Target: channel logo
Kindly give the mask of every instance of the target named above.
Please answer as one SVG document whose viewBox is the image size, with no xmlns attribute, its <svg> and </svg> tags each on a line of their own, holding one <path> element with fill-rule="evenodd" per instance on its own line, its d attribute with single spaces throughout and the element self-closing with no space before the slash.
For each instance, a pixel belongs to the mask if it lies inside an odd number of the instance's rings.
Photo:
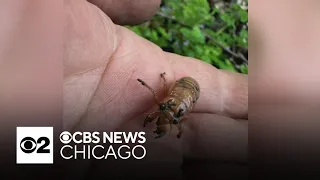
<svg viewBox="0 0 320 180">
<path fill-rule="evenodd" d="M 63 131 L 59 137 L 60 141 L 63 145 L 60 150 L 60 155 L 63 159 L 67 160 L 72 159 L 106 159 L 110 158 L 119 159 L 123 160 L 133 158 L 137 160 L 143 159 L 146 155 L 146 149 L 143 145 L 146 141 L 145 132 L 108 132 L 75 132 L 71 133 L 67 131 Z M 121 144 L 120 147 L 114 147 L 113 144 Z M 130 148 L 129 144 L 135 144 Z M 98 154 L 97 151 L 103 152 Z"/>
<path fill-rule="evenodd" d="M 53 164 L 53 127 L 17 127 L 16 130 L 16 163 L 19 164 Z"/>
<path fill-rule="evenodd" d="M 72 140 L 72 136 L 69 132 L 65 131 L 61 133 L 60 136 L 60 140 L 63 144 L 67 144 L 71 142 Z"/>
</svg>

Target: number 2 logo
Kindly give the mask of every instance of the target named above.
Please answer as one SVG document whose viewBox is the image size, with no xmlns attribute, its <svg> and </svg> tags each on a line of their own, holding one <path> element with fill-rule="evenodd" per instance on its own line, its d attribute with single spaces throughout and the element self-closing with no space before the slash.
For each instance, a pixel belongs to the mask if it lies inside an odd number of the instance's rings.
<svg viewBox="0 0 320 180">
<path fill-rule="evenodd" d="M 36 153 L 50 153 L 50 149 L 46 149 L 50 143 L 50 142 L 49 138 L 45 137 L 41 137 L 36 140 L 31 137 L 24 137 L 20 142 L 20 146 L 21 150 L 25 153 L 33 153 L 36 149 Z M 39 147 L 37 146 L 40 145 Z"/>
</svg>

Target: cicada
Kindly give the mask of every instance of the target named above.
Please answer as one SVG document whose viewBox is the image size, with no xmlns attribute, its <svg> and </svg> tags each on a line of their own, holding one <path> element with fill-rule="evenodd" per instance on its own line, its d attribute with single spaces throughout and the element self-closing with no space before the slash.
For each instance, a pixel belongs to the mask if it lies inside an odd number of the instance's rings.
<svg viewBox="0 0 320 180">
<path fill-rule="evenodd" d="M 170 124 L 170 133 L 172 129 L 172 125 L 175 125 L 178 129 L 177 138 L 180 138 L 183 132 L 182 124 L 187 118 L 188 113 L 190 113 L 199 98 L 200 94 L 200 87 L 198 82 L 194 79 L 190 77 L 184 77 L 179 79 L 172 85 L 170 89 L 167 88 L 167 82 L 165 76 L 165 72 L 160 74 L 160 76 L 164 82 L 164 93 L 165 97 L 161 102 L 158 100 L 158 96 L 156 92 L 147 84 L 141 79 L 137 79 L 141 84 L 149 89 L 152 93 L 155 101 L 159 107 L 157 111 L 149 113 L 146 117 L 143 124 L 144 128 L 149 122 L 156 120 L 157 129 L 153 132 L 156 134 L 155 138 L 159 138 L 164 136 L 168 131 L 167 125 Z"/>
</svg>

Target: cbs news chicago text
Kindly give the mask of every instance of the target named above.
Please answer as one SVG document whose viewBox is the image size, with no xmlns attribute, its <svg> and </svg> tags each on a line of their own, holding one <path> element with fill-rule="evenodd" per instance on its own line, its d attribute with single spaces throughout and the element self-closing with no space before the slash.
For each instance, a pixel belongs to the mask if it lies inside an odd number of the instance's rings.
<svg viewBox="0 0 320 180">
<path fill-rule="evenodd" d="M 137 143 L 141 144 L 146 143 L 145 132 L 112 132 L 108 133 L 104 132 L 103 133 L 97 132 L 76 132 L 72 134 L 66 131 L 60 134 L 60 141 L 65 144 L 60 151 L 60 155 L 65 159 L 77 159 L 77 154 L 83 154 L 83 159 L 92 159 L 90 158 L 99 159 L 106 159 L 110 156 L 114 156 L 115 159 L 128 159 L 132 157 L 136 159 L 140 159 L 144 158 L 146 154 L 146 150 L 144 146 L 140 145 L 135 145 L 132 149 L 127 145 L 121 145 L 119 148 L 115 149 L 112 144 L 120 144 Z M 97 156 L 95 153 L 98 148 L 102 149 L 106 152 L 104 156 Z M 74 153 L 68 156 L 64 155 L 64 149 L 71 149 Z M 143 153 L 142 156 L 139 156 L 135 153 L 138 148 L 142 149 Z M 106 148 L 100 144 L 105 144 L 110 142 L 110 145 Z M 72 141 L 76 145 L 68 145 Z M 88 145 L 93 143 L 97 145 Z"/>
<path fill-rule="evenodd" d="M 139 160 L 144 158 L 147 153 L 146 149 L 143 145 L 146 141 L 145 132 L 77 132 L 71 133 L 67 131 L 60 133 L 59 139 L 63 146 L 59 149 L 61 158 L 68 160 L 73 159 L 106 159 L 111 158 L 124 160 L 132 158 Z M 53 148 L 53 127 L 17 127 L 16 138 L 16 158 L 17 164 L 53 164 L 53 151 L 58 150 Z M 133 147 L 128 146 L 133 144 Z"/>
</svg>

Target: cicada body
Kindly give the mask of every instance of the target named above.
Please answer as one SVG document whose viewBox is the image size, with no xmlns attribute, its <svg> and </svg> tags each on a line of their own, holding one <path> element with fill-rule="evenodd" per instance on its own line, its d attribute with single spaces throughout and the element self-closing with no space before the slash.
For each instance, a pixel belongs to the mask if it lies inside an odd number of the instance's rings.
<svg viewBox="0 0 320 180">
<path fill-rule="evenodd" d="M 164 78 L 165 73 L 160 74 L 161 78 L 163 78 L 164 82 L 165 90 L 165 98 L 160 103 L 158 100 L 157 93 L 143 81 L 139 78 L 138 80 L 141 84 L 145 86 L 154 94 L 154 98 L 159 107 L 158 111 L 153 112 L 149 114 L 144 121 L 144 127 L 149 122 L 156 120 L 157 128 L 154 132 L 157 136 L 154 138 L 159 138 L 165 135 L 168 131 L 167 125 L 170 125 L 170 131 L 172 127 L 172 124 L 176 126 L 179 131 L 177 137 L 180 138 L 183 132 L 182 125 L 183 121 L 187 120 L 187 115 L 191 112 L 200 95 L 200 87 L 198 82 L 194 79 L 190 77 L 184 77 L 176 81 L 173 85 L 169 91 L 167 91 L 167 83 L 165 77 Z"/>
</svg>

